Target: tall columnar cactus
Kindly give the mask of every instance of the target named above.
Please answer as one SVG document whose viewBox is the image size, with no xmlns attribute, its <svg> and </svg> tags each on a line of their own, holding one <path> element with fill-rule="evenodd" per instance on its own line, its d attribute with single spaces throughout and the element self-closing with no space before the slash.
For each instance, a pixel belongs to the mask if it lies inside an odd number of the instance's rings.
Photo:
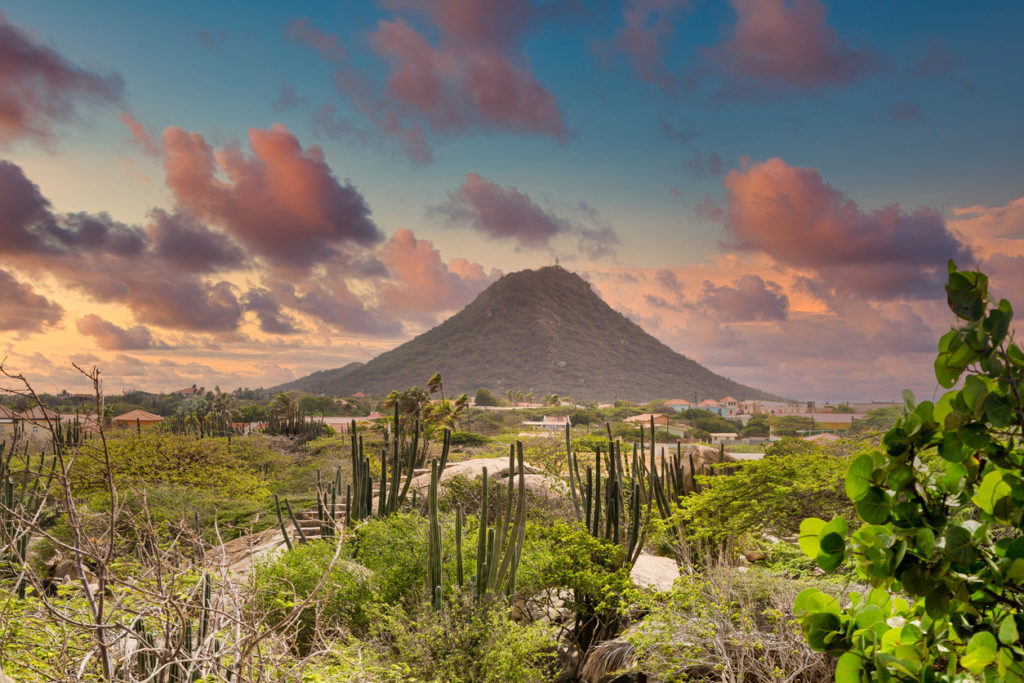
<svg viewBox="0 0 1024 683">
<path fill-rule="evenodd" d="M 526 498 L 523 447 L 521 441 L 510 447 L 508 484 L 497 505 L 497 514 L 493 520 L 489 519 L 490 499 L 490 483 L 487 468 L 483 469 L 481 477 L 481 508 L 478 531 L 475 573 L 471 580 L 476 601 L 481 601 L 488 597 L 509 596 L 514 592 L 525 533 L 526 517 Z M 428 493 L 428 588 L 434 608 L 439 609 L 443 603 L 442 588 L 442 552 L 438 506 L 438 497 L 441 467 L 435 459 L 432 463 L 431 483 Z M 456 511 L 455 529 L 456 581 L 461 588 L 464 584 L 462 540 L 463 511 L 459 506 Z"/>
</svg>

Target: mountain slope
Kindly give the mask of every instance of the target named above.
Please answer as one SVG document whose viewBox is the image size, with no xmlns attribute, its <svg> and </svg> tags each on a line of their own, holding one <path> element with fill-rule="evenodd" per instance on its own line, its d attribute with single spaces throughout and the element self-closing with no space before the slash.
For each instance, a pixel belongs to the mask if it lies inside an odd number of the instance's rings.
<svg viewBox="0 0 1024 683">
<path fill-rule="evenodd" d="M 778 399 L 769 393 L 725 379 L 666 346 L 603 302 L 581 277 L 556 266 L 508 274 L 487 288 L 466 308 L 438 326 L 362 365 L 353 363 L 338 369 L 319 372 L 280 386 L 276 390 L 294 389 L 345 396 L 357 392 L 379 395 L 414 385 L 423 385 L 434 372 L 442 373 L 446 394 L 472 393 L 482 386 L 500 394 L 509 389 L 542 395 L 556 393 L 582 399 L 627 399 L 637 401 L 658 398 L 721 398 L 729 394 L 738 399 Z"/>
</svg>

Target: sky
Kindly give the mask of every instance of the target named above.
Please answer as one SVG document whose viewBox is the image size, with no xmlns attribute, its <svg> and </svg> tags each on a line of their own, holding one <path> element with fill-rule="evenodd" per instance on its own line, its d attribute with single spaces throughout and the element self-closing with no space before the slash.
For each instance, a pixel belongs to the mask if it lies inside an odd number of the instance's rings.
<svg viewBox="0 0 1024 683">
<path fill-rule="evenodd" d="M 319 370 L 370 359 L 446 319 L 504 273 L 557 263 L 585 277 L 606 301 L 666 344 L 724 376 L 780 395 L 809 400 L 890 400 L 909 387 L 923 400 L 940 394 L 932 370 L 937 338 L 956 322 L 944 302 L 947 261 L 989 274 L 994 295 L 1024 307 L 1024 78 L 1024 12 L 1018 2 L 964 3 L 790 0 L 422 0 L 150 3 L 7 0 L 0 22 L 0 358 L 41 390 L 83 392 L 90 384 L 73 366 L 100 368 L 108 394 L 128 389 L 170 391 L 187 386 L 267 387 Z"/>
</svg>

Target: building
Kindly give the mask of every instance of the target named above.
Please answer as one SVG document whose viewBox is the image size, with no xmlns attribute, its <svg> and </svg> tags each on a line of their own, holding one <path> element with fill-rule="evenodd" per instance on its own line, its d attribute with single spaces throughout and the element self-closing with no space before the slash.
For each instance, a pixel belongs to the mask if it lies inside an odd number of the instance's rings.
<svg viewBox="0 0 1024 683">
<path fill-rule="evenodd" d="M 738 438 L 738 434 L 730 432 L 726 433 L 710 433 L 711 445 L 726 444 L 734 442 Z"/>
<path fill-rule="evenodd" d="M 564 430 L 567 426 L 571 427 L 571 422 L 569 416 L 543 416 L 541 421 L 525 421 L 521 423 L 522 425 L 547 430 Z"/>
<path fill-rule="evenodd" d="M 13 433 L 18 420 L 17 415 L 14 411 L 0 404 L 0 435 L 3 435 Z"/>
<path fill-rule="evenodd" d="M 626 418 L 624 421 L 630 423 L 638 423 L 641 425 L 650 425 L 653 417 L 655 427 L 661 427 L 668 426 L 669 422 L 669 418 L 668 415 L 662 414 L 642 414 Z"/>
<path fill-rule="evenodd" d="M 134 409 L 112 418 L 111 421 L 114 426 L 120 428 L 137 427 L 141 428 L 154 426 L 162 422 L 163 417 L 138 409 Z"/>
<path fill-rule="evenodd" d="M 684 399 L 671 399 L 665 402 L 665 406 L 678 413 L 681 413 L 694 407 L 694 404 Z"/>
</svg>

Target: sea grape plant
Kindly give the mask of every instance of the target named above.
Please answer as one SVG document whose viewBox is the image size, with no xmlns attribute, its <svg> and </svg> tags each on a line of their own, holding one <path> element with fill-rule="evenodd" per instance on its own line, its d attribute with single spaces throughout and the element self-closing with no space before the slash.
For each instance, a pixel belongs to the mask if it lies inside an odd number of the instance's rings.
<svg viewBox="0 0 1024 683">
<path fill-rule="evenodd" d="M 793 608 L 811 648 L 838 656 L 836 681 L 889 680 L 955 681 L 1024 681 L 1024 651 L 1019 634 L 1024 630 L 1024 538 L 1021 525 L 1024 512 L 1024 401 L 1024 353 L 1011 333 L 1012 309 L 1006 299 L 995 303 L 988 296 L 988 278 L 979 272 L 959 271 L 950 261 L 947 291 L 949 305 L 959 324 L 940 339 L 935 364 L 936 380 L 948 391 L 935 402 L 918 402 L 905 391 L 906 413 L 884 436 L 879 450 L 856 457 L 846 475 L 845 488 L 863 524 L 850 535 L 845 520 L 806 519 L 801 526 L 800 547 L 828 571 L 851 557 L 861 578 L 873 587 L 866 595 L 851 593 L 847 606 L 813 588 L 798 595 Z"/>
</svg>

